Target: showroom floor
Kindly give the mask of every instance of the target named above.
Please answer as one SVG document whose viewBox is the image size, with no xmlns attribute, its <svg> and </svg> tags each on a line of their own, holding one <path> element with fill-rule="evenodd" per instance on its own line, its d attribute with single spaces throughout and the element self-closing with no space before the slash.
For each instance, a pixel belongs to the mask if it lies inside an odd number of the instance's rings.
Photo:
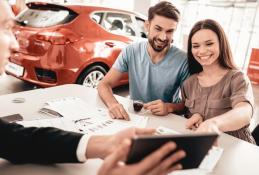
<svg viewBox="0 0 259 175">
<path fill-rule="evenodd" d="M 29 83 L 24 82 L 8 75 L 2 75 L 4 76 L 0 77 L 0 85 L 1 83 L 0 90 L 0 95 L 3 95 L 18 92 L 35 89 L 35 88 L 39 88 Z M 253 90 L 255 98 L 255 111 L 253 119 L 251 123 L 251 129 L 254 129 L 255 127 L 259 122 L 259 85 L 257 85 L 253 84 Z M 124 86 L 117 88 L 114 90 L 115 94 L 122 95 L 120 96 L 128 97 L 128 86 Z"/>
</svg>

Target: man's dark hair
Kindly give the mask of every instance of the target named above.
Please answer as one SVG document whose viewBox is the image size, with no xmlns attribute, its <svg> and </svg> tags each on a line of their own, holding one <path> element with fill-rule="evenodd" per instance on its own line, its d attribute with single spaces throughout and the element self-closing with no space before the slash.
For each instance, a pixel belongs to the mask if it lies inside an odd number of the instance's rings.
<svg viewBox="0 0 259 175">
<path fill-rule="evenodd" d="M 180 17 L 180 13 L 178 9 L 171 3 L 166 1 L 162 1 L 156 4 L 156 5 L 149 8 L 148 13 L 148 20 L 151 21 L 154 17 L 156 15 L 162 16 L 168 18 L 175 20 L 177 22 L 178 22 Z"/>
</svg>

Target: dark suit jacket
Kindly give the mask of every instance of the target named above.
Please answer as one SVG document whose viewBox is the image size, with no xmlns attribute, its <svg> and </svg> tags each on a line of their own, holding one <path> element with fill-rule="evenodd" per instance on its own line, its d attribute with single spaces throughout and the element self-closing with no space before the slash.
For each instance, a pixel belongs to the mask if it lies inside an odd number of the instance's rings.
<svg viewBox="0 0 259 175">
<path fill-rule="evenodd" d="M 78 133 L 68 132 L 54 128 L 49 127 L 45 128 L 27 127 L 27 128 L 17 124 L 13 123 L 8 123 L 0 119 L 0 157 L 8 160 L 14 163 L 55 163 L 78 162 L 76 154 L 77 147 L 79 142 L 82 135 Z"/>
</svg>

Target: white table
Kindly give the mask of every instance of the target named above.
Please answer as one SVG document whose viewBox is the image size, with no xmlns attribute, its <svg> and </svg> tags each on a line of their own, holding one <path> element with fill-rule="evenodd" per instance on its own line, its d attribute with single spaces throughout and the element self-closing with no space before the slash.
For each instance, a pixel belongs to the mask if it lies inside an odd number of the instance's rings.
<svg viewBox="0 0 259 175">
<path fill-rule="evenodd" d="M 63 97 L 71 96 L 80 97 L 90 104 L 95 105 L 98 107 L 105 107 L 98 95 L 96 90 L 87 88 L 79 85 L 71 84 L 73 85 L 66 85 L 43 89 L 39 89 L 35 90 L 0 96 L 0 101 L 1 105 L 0 116 L 4 116 L 17 113 L 20 114 L 27 120 L 45 117 L 47 116 L 37 112 L 47 100 Z M 224 149 L 223 155 L 221 157 L 212 174 L 215 175 L 259 175 L 259 147 L 225 134 L 223 134 L 218 141 L 218 145 Z M 101 163 L 101 160 L 97 159 L 93 160 L 88 160 L 87 163 L 81 164 L 68 164 L 40 165 L 31 164 L 21 165 L 14 165 L 0 158 L 0 175 L 45 175 L 49 174 L 58 175 L 91 175 L 96 174 L 97 170 Z M 166 117 L 159 117 L 149 116 L 148 127 L 156 127 L 160 125 L 182 132 L 186 132 L 184 125 L 185 118 L 171 114 Z M 115 96 L 121 103 L 127 107 L 130 103 L 129 99 L 123 97 Z M 13 103 L 12 100 L 18 97 L 25 98 L 25 103 Z"/>
</svg>

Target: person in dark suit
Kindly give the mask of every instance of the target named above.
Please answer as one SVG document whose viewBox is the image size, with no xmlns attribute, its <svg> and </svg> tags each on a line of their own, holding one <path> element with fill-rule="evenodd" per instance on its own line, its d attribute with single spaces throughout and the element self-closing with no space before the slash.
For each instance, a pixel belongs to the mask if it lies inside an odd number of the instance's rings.
<svg viewBox="0 0 259 175">
<path fill-rule="evenodd" d="M 179 164 L 172 165 L 177 162 L 185 156 L 184 151 L 178 151 L 164 160 L 164 157 L 176 149 L 176 143 L 168 143 L 153 153 L 137 164 L 129 165 L 121 164 L 121 161 L 125 160 L 130 148 L 131 143 L 130 139 L 135 136 L 141 134 L 150 134 L 155 131 L 152 129 L 144 129 L 130 128 L 122 131 L 114 135 L 100 136 L 89 136 L 78 133 L 64 131 L 59 129 L 50 127 L 42 128 L 30 127 L 26 128 L 21 125 L 13 123 L 7 123 L 0 118 L 0 157 L 8 160 L 13 163 L 41 163 L 45 164 L 54 163 L 65 163 L 84 162 L 89 158 L 101 158 L 105 159 L 102 166 L 99 171 L 99 175 L 133 174 L 137 175 L 152 174 L 164 174 L 173 170 L 182 168 Z M 4 66 L 13 50 L 17 50 L 19 46 L 12 32 L 12 28 L 14 25 L 14 16 L 9 5 L 5 0 L 0 0 L 0 75 L 4 70 Z"/>
</svg>

